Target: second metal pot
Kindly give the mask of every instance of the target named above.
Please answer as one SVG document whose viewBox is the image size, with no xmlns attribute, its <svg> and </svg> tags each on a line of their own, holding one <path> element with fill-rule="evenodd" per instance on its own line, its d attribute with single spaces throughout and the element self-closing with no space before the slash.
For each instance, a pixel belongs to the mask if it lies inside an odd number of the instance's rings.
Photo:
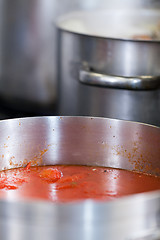
<svg viewBox="0 0 160 240">
<path fill-rule="evenodd" d="M 58 22 L 59 32 L 59 78 L 60 84 L 59 88 L 60 92 L 60 99 L 59 106 L 61 115 L 85 115 L 102 116 L 121 119 L 139 121 L 153 124 L 160 125 L 159 110 L 160 112 L 160 93 L 159 89 L 160 83 L 160 42 L 158 36 L 153 40 L 133 40 L 132 36 L 139 34 L 154 34 L 158 32 L 158 23 L 160 15 L 160 10 L 143 10 L 129 11 L 122 10 L 114 11 L 106 11 L 87 13 L 74 13 L 62 19 Z"/>
</svg>

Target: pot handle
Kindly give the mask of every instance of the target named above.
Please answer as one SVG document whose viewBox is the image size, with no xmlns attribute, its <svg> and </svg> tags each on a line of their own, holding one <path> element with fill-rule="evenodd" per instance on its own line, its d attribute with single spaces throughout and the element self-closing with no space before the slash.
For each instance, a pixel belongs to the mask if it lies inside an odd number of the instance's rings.
<svg viewBox="0 0 160 240">
<path fill-rule="evenodd" d="M 102 74 L 98 73 L 87 70 L 80 70 L 79 74 L 79 78 L 80 82 L 86 84 L 90 85 L 94 85 L 102 87 L 116 88 L 121 89 L 140 90 L 147 90 L 156 89 L 160 87 L 160 76 L 147 76 L 127 77 L 117 76 Z"/>
</svg>

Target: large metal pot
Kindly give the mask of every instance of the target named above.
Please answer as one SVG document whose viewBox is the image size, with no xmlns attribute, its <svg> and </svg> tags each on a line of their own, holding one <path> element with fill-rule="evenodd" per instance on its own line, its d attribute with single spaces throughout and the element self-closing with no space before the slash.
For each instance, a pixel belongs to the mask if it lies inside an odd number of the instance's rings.
<svg viewBox="0 0 160 240">
<path fill-rule="evenodd" d="M 54 18 L 55 17 L 54 10 L 55 1 L 50 0 L 42 1 L 32 0 L 34 1 L 18 0 L 10 1 L 0 0 L 1 5 L 0 30 L 1 35 L 0 40 L 1 55 L 0 56 L 0 97 L 10 106 L 24 110 L 36 111 L 45 108 L 50 107 L 54 108 L 56 101 L 55 75 L 53 67 L 54 57 L 54 52 L 53 47 L 51 50 L 51 45 L 54 40 L 54 35 L 52 27 Z"/>
<path fill-rule="evenodd" d="M 62 18 L 58 21 L 59 35 L 59 96 L 60 115 L 83 115 L 102 116 L 121 119 L 139 121 L 153 124 L 160 125 L 160 93 L 159 89 L 160 83 L 160 31 L 159 26 L 160 14 L 160 10 L 141 9 L 137 10 L 109 10 L 90 12 L 79 12 L 73 13 Z M 153 35 L 153 40 L 133 40 L 134 35 L 145 35 Z"/>
<path fill-rule="evenodd" d="M 62 4 L 57 0 L 12 0 L 14 1 L 6 0 L 0 0 L 0 98 L 2 102 L 14 109 L 18 109 L 22 111 L 37 112 L 43 114 L 54 113 L 56 109 L 57 97 L 56 45 L 56 33 L 55 20 L 58 16 L 74 9 L 81 9 L 84 5 L 82 0 L 80 5 L 76 0 L 67 0 Z"/>
<path fill-rule="evenodd" d="M 30 161 L 32 165 L 76 164 L 104 166 L 134 170 L 152 174 L 160 176 L 160 160 L 159 162 L 160 150 L 159 146 L 160 138 L 160 129 L 152 126 L 131 122 L 116 120 L 98 118 L 76 117 L 44 117 L 40 118 L 29 118 L 0 121 L 0 144 L 1 148 L 0 163 L 0 170 L 24 166 Z M 104 239 L 115 240 L 156 240 L 160 239 L 160 191 L 151 192 L 134 195 L 110 202 L 102 203 L 90 200 L 68 204 L 57 204 L 39 201 L 39 202 L 32 201 L 26 202 L 13 200 L 8 197 L 8 201 L 0 200 L 0 238 L 3 240 L 39 239 L 54 240 L 90 240 Z"/>
</svg>

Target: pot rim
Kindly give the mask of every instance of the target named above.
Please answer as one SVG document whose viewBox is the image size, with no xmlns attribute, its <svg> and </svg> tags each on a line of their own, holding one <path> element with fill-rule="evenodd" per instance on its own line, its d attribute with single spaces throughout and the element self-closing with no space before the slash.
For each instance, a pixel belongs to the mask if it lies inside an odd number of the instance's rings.
<svg viewBox="0 0 160 240">
<path fill-rule="evenodd" d="M 101 36 L 94 34 L 89 34 L 72 30 L 68 28 L 63 26 L 63 23 L 68 20 L 73 18 L 73 21 L 76 15 L 78 16 L 79 14 L 82 18 L 83 14 L 91 13 L 89 14 L 96 13 L 107 13 L 111 11 L 122 13 L 131 12 L 132 14 L 137 12 L 137 9 L 130 10 L 126 9 L 106 9 L 108 10 L 103 10 L 85 11 L 74 11 L 72 12 L 61 16 L 57 19 L 56 24 L 57 29 L 58 29 L 64 32 L 67 32 L 74 35 L 80 36 L 93 38 L 106 40 L 128 42 L 139 43 L 154 44 L 152 43 L 160 44 L 160 39 L 145 40 L 141 39 L 133 39 L 125 37 L 109 37 Z M 160 16 L 160 9 L 138 9 L 139 12 L 142 13 L 146 12 L 149 13 L 154 12 L 152 13 L 159 13 Z"/>
<path fill-rule="evenodd" d="M 57 120 L 61 120 L 65 118 L 67 119 L 71 118 L 69 119 L 88 119 L 93 120 L 95 119 L 112 121 L 113 123 L 113 121 L 118 122 L 122 122 L 120 123 L 124 122 L 125 124 L 125 122 L 130 124 L 134 124 L 143 125 L 147 127 L 155 128 L 160 130 L 160 127 L 158 126 L 147 123 L 139 122 L 138 121 L 126 120 L 114 118 L 101 117 L 87 116 L 71 116 L 67 115 L 63 116 L 63 115 L 56 116 L 52 116 L 48 115 L 50 116 L 45 115 L 47 116 L 42 116 L 26 117 L 14 118 L 4 119 L 0 120 L 0 124 L 5 122 L 14 121 L 22 121 L 20 120 L 25 121 L 35 119 L 35 120 L 38 119 L 56 119 L 57 117 Z"/>
</svg>

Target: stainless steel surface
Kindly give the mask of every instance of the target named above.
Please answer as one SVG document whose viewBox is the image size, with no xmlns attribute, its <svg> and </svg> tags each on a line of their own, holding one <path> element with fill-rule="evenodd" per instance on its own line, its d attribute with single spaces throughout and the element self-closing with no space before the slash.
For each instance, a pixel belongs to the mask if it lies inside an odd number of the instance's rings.
<svg viewBox="0 0 160 240">
<path fill-rule="evenodd" d="M 12 0 L 0 0 L 0 95 L 3 101 L 13 108 L 30 111 L 38 112 L 39 109 L 45 112 L 47 108 L 52 112 L 57 99 L 57 70 L 56 66 L 57 60 L 56 56 L 57 46 L 55 23 L 57 17 L 73 10 L 85 10 L 119 8 L 151 8 L 157 8 L 160 4 L 159 0 L 136 0 L 132 1 L 128 0 L 121 0 L 121 3 L 117 0 L 110 1 L 108 0 L 66 0 L 62 3 L 58 0 Z"/>
<path fill-rule="evenodd" d="M 40 118 L 30 118 L 6 120 L 0 122 L 1 147 L 0 164 L 0 169 L 5 169 L 24 166 L 30 161 L 32 165 L 65 164 L 78 164 L 107 166 L 140 171 L 160 175 L 160 160 L 159 162 L 160 150 L 159 146 L 160 138 L 160 129 L 152 126 L 130 122 L 99 118 L 71 117 L 44 117 Z M 43 201 L 8 201 L 0 200 L 0 238 L 3 240 L 37 239 L 74 240 L 88 239 L 97 240 L 96 238 L 114 240 L 129 240 L 138 238 L 154 232 L 154 237 L 149 239 L 155 240 L 159 233 L 160 229 L 160 191 L 134 195 L 110 202 L 102 203 L 89 200 L 75 203 L 63 204 L 55 204 Z"/>
<path fill-rule="evenodd" d="M 127 22 L 133 26 L 134 14 L 136 15 L 136 24 L 141 23 L 141 19 L 146 19 L 148 27 L 148 23 L 151 18 L 151 26 L 158 18 L 160 10 L 156 10 L 155 19 L 154 16 L 154 10 L 132 10 L 123 10 L 109 11 L 109 17 L 107 18 L 108 11 L 100 11 L 94 12 L 94 17 L 91 17 L 93 13 L 73 13 L 62 18 L 58 21 L 59 31 L 59 66 L 58 70 L 59 74 L 59 115 L 78 115 L 107 117 L 148 123 L 160 126 L 160 93 L 159 88 L 148 91 L 149 87 L 148 85 L 146 91 L 115 89 L 111 89 L 100 87 L 82 85 L 79 81 L 79 72 L 85 69 L 100 74 L 116 76 L 136 78 L 142 76 L 145 78 L 154 77 L 158 83 L 155 87 L 159 87 L 160 65 L 160 41 L 139 41 L 127 40 L 127 36 L 123 35 L 125 39 L 119 39 L 121 31 L 123 27 L 123 21 Z M 110 31 L 115 34 L 115 38 L 105 37 Z M 104 25 L 106 25 L 105 34 L 102 38 L 98 36 L 103 33 Z M 140 28 L 144 26 L 144 22 L 140 24 Z M 95 32 L 95 23 L 97 28 L 97 32 Z M 129 34 L 134 32 L 129 29 Z M 86 26 L 82 25 L 85 20 Z M 103 23 L 102 29 L 99 27 Z M 115 27 L 116 23 L 119 30 Z M 85 27 L 85 31 L 82 35 L 82 33 Z M 137 29 L 137 25 L 133 30 Z M 76 18 L 76 21 L 71 21 Z M 130 18 L 130 11 L 132 13 Z M 115 18 L 115 21 L 111 21 Z M 88 36 L 86 33 L 88 30 Z"/>
<path fill-rule="evenodd" d="M 115 9 L 88 11 L 80 11 L 72 12 L 63 16 L 58 19 L 58 25 L 61 29 L 75 33 L 90 36 L 108 38 L 114 39 L 133 40 L 133 42 L 137 42 L 138 39 L 144 42 L 160 42 L 159 30 L 160 32 L 160 8 L 154 9 L 139 9 Z M 142 37 L 137 39 L 137 35 Z M 143 34 L 145 37 L 143 38 Z"/>
<path fill-rule="evenodd" d="M 84 62 L 89 69 L 92 68 L 96 73 L 109 74 L 107 75 L 132 77 L 145 76 L 155 76 L 160 79 L 160 40 L 148 41 L 132 40 L 132 37 L 136 35 L 152 34 L 153 30 L 158 28 L 160 23 L 160 10 L 141 10 L 110 10 L 86 12 L 75 12 L 65 16 L 58 21 L 58 26 L 61 31 L 67 31 L 71 33 L 79 35 L 79 45 L 81 52 L 78 52 L 82 59 L 80 64 L 83 66 Z M 77 54 L 78 49 L 76 51 Z"/>
<path fill-rule="evenodd" d="M 160 86 L 160 81 L 159 77 L 150 76 L 146 76 L 128 77 L 114 76 L 103 74 L 101 74 L 85 70 L 80 70 L 79 77 L 80 82 L 85 84 L 92 85 L 90 86 L 95 85 L 101 87 L 106 87 L 117 88 L 135 90 L 142 90 L 159 88 Z"/>
<path fill-rule="evenodd" d="M 80 5 L 77 0 L 67 0 L 62 4 L 57 0 L 12 0 L 14 1 L 6 0 L 0 0 L 0 96 L 2 100 L 12 108 L 30 112 L 49 112 L 54 113 L 54 109 L 57 102 L 57 88 L 56 49 L 57 43 L 56 39 L 57 35 L 56 34 L 55 21 L 58 16 L 74 9 L 83 7 L 82 0 Z"/>
<path fill-rule="evenodd" d="M 160 138 L 160 129 L 152 126 L 130 122 L 109 119 L 80 117 L 43 117 L 39 118 L 29 118 L 0 121 L 0 133 L 1 137 L 0 142 L 1 149 L 0 162 L 0 169 L 12 168 L 26 165 L 29 160 L 33 165 L 64 164 L 79 164 L 115 167 L 152 173 L 160 176 L 160 160 L 159 162 L 160 150 L 159 146 Z M 134 195 L 110 202 L 104 203 L 89 200 L 75 203 L 65 204 L 55 204 L 47 202 L 35 201 L 24 202 L 18 201 L 6 201 L 0 200 L 0 239 L 5 240 L 37 239 L 56 240 L 93 240 L 102 239 L 117 240 L 130 240 L 137 239 L 141 237 L 151 236 L 149 239 L 155 240 L 159 233 L 160 229 L 160 191 Z M 152 239 L 151 233 L 155 233 Z"/>
<path fill-rule="evenodd" d="M 160 238 L 160 231 L 157 231 L 154 229 L 147 231 L 144 233 L 139 234 L 139 236 L 137 236 L 129 240 L 159 240 Z"/>
<path fill-rule="evenodd" d="M 25 166 L 29 160 L 34 164 L 59 164 L 63 163 L 68 164 L 82 164 L 108 166 L 112 167 L 123 168 L 131 170 L 147 171 L 148 173 L 159 174 L 158 170 L 160 162 L 159 163 L 160 150 L 159 146 L 160 138 L 160 128 L 148 126 L 142 124 L 99 118 L 71 117 L 44 117 L 40 118 L 29 118 L 1 121 L 0 124 L 1 148 L 0 163 L 0 170 L 2 170 L 18 166 Z"/>
<path fill-rule="evenodd" d="M 32 240 L 41 240 L 45 238 L 47 240 L 83 240 L 95 240 L 99 239 L 104 240 L 108 239 L 109 240 L 159 240 L 155 235 L 149 238 L 141 238 L 153 230 L 156 235 L 160 229 L 157 214 L 160 210 L 159 201 L 160 200 L 158 196 L 154 195 L 152 197 L 148 195 L 145 200 L 142 196 L 133 199 L 133 198 L 124 199 L 119 201 L 106 204 L 87 201 L 75 204 L 65 204 L 59 205 L 41 202 L 34 203 L 10 202 L 0 202 L 0 236 L 2 240 L 28 240 L 29 237 Z M 152 210 L 150 207 L 152 204 Z"/>
<path fill-rule="evenodd" d="M 33 104 L 40 106 L 53 105 L 56 100 L 56 91 L 54 83 L 53 58 L 53 49 L 51 48 L 54 38 L 52 29 L 54 9 L 54 1 L 51 0 L 41 1 L 34 0 L 30 1 L 23 0 L 5 1 L 1 0 L 1 9 L 2 13 L 1 18 L 1 64 L 0 87 L 0 91 L 1 97 L 11 102 L 15 100 L 19 101 L 19 105 L 22 104 L 21 108 L 25 108 L 22 103 L 26 101 L 30 103 L 30 107 L 32 110 Z"/>
</svg>

